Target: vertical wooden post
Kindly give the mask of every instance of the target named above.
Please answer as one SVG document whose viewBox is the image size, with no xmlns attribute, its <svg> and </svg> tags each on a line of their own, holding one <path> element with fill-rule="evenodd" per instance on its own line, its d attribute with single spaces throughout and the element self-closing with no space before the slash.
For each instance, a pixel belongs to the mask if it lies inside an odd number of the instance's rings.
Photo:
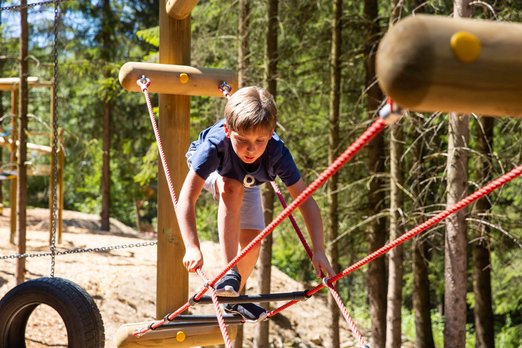
<svg viewBox="0 0 522 348">
<path fill-rule="evenodd" d="M 161 163 L 158 178 L 158 232 L 157 263 L 157 288 L 156 315 L 158 319 L 175 309 L 183 305 L 188 300 L 188 274 L 182 263 L 182 259 L 184 255 L 184 247 Z M 171 174 L 175 191 L 180 192 L 183 180 L 188 172 L 185 156 L 189 143 L 190 98 L 186 96 L 172 95 L 159 95 L 159 131 Z M 160 63 L 190 65 L 190 48 L 191 36 L 190 15 L 185 19 L 179 20 L 169 17 L 166 11 L 166 0 L 160 0 Z"/>
<path fill-rule="evenodd" d="M 11 138 L 12 140 L 10 146 L 9 166 L 10 170 L 16 170 L 17 156 L 17 145 L 16 145 L 18 138 L 17 124 L 18 112 L 18 89 L 14 88 L 11 92 L 11 107 L 12 111 L 11 128 Z M 15 245 L 15 240 L 17 225 L 17 190 L 18 180 L 15 175 L 10 181 L 10 206 L 11 210 L 10 213 L 10 243 Z"/>
</svg>

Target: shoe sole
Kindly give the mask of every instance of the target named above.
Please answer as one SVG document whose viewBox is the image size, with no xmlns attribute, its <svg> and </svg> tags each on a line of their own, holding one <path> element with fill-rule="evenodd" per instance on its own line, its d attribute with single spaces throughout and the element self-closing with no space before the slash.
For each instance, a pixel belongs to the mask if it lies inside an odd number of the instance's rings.
<svg viewBox="0 0 522 348">
<path fill-rule="evenodd" d="M 238 297 L 240 294 L 236 291 L 230 286 L 224 286 L 226 287 L 216 290 L 216 295 L 222 297 Z"/>
<path fill-rule="evenodd" d="M 233 310 L 229 309 L 225 309 L 224 311 L 230 314 L 235 314 L 239 315 L 246 321 L 252 323 L 254 323 L 265 320 L 267 317 L 268 313 L 266 312 L 262 313 L 256 320 L 254 320 L 247 318 L 244 316 L 238 311 Z"/>
</svg>

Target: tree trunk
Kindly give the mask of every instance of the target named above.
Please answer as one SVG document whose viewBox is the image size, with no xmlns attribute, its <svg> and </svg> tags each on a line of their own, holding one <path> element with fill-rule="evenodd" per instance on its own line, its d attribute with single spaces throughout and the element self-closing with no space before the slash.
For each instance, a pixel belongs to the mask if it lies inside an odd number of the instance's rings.
<svg viewBox="0 0 522 348">
<path fill-rule="evenodd" d="M 476 343 L 477 348 L 494 348 L 494 321 L 492 297 L 491 282 L 491 267 L 489 245 L 489 238 L 490 228 L 488 224 L 491 205 L 490 200 L 486 197 L 477 201 L 474 210 L 474 216 L 484 222 L 475 227 L 475 236 L 473 246 L 473 288 L 475 300 L 474 314 Z M 491 181 L 492 177 L 492 160 L 494 128 L 494 119 L 490 117 L 479 117 L 479 123 L 477 141 L 477 151 L 479 154 L 476 171 L 478 175 L 477 182 L 482 183 Z"/>
<path fill-rule="evenodd" d="M 279 23 L 278 14 L 279 0 L 269 0 L 267 10 L 267 28 L 265 46 L 265 81 L 268 91 L 272 94 L 275 100 L 277 94 L 277 71 L 278 49 L 278 27 Z M 271 233 L 264 240 L 261 247 L 261 251 L 259 273 L 259 288 L 262 293 L 269 293 L 271 281 L 271 268 L 272 248 L 273 238 Z M 256 328 L 256 334 L 254 338 L 254 347 L 259 348 L 269 347 L 269 321 L 262 321 Z M 264 185 L 263 196 L 263 204 L 265 212 L 265 223 L 270 223 L 273 219 L 274 193 L 270 185 Z M 260 305 L 268 309 L 269 303 L 264 303 Z"/>
<path fill-rule="evenodd" d="M 240 13 L 238 32 L 239 39 L 238 50 L 238 88 L 244 87 L 246 84 L 247 71 L 249 64 L 249 48 L 248 41 L 249 27 L 250 5 L 249 0 L 239 0 L 239 15 Z M 239 325 L 234 343 L 234 348 L 242 348 L 243 346 L 244 325 Z M 265 210 L 265 219 L 270 218 L 267 214 L 267 210 Z M 271 258 L 271 251 L 267 257 Z M 266 261 L 259 261 L 264 265 Z M 270 268 L 271 264 L 269 260 L 268 264 Z M 244 293 L 246 287 L 242 289 Z M 268 270 L 268 271 L 270 275 L 270 270 Z"/>
<path fill-rule="evenodd" d="M 250 9 L 250 5 L 249 0 L 239 0 L 240 13 L 239 24 L 239 29 L 238 72 L 238 84 L 239 88 L 243 87 L 247 85 L 247 72 L 250 62 L 249 57 L 250 53 L 248 35 L 249 37 Z"/>
<path fill-rule="evenodd" d="M 111 119 L 112 107 L 109 99 L 106 96 L 102 102 L 103 116 L 103 133 L 102 148 L 103 152 L 102 165 L 102 190 L 101 215 L 101 225 L 100 227 L 102 231 L 110 231 L 110 186 L 111 182 L 110 159 L 111 135 Z M 111 31 L 113 27 L 111 24 L 113 16 L 111 8 L 111 4 L 110 0 L 103 0 L 103 6 L 102 45 L 102 58 L 107 65 L 111 60 L 112 44 L 111 35 Z M 108 78 L 112 75 L 108 67 L 104 73 L 104 78 Z"/>
<path fill-rule="evenodd" d="M 463 209 L 450 217 L 446 221 L 445 256 L 445 285 L 444 310 L 445 314 L 444 331 L 444 347 L 464 347 L 466 336 L 466 300 L 467 266 L 467 231 L 466 218 L 467 210 Z M 469 134 L 468 124 L 470 116 L 451 113 L 449 122 L 447 173 L 447 207 L 451 206 L 466 196 L 467 188 L 468 151 L 466 148 L 468 144 Z M 469 0 L 454 0 L 454 18 L 470 16 Z"/>
<path fill-rule="evenodd" d="M 386 322 L 386 278 L 385 257 L 375 259 L 368 266 L 368 293 L 372 326 L 370 345 L 374 348 L 383 348 L 385 344 Z M 383 98 L 382 93 L 376 82 L 375 71 L 375 56 L 379 40 L 380 28 L 378 22 L 378 0 L 365 0 L 364 12 L 366 25 L 366 45 L 365 49 L 366 69 L 367 109 L 369 117 L 373 118 Z M 382 212 L 385 203 L 384 184 L 382 176 L 385 170 L 384 140 L 382 134 L 376 136 L 368 146 L 368 163 L 369 173 L 372 177 L 370 182 L 368 195 L 369 209 L 369 215 L 374 216 Z M 386 222 L 384 218 L 380 218 L 373 221 L 370 225 L 368 233 L 369 249 L 370 254 L 384 245 L 386 238 Z"/>
<path fill-rule="evenodd" d="M 429 251 L 430 246 L 429 239 L 422 235 L 414 238 L 412 245 L 412 259 L 413 285 L 412 292 L 416 334 L 415 347 L 420 348 L 435 348 L 432 329 L 430 305 L 430 288 L 428 266 L 430 258 Z M 424 217 L 423 208 L 426 204 L 425 196 L 421 194 L 422 190 L 421 186 L 425 176 L 426 170 L 423 165 L 425 149 L 423 138 L 424 123 L 421 118 L 414 116 L 412 119 L 415 125 L 414 137 L 416 140 L 414 165 L 411 171 L 416 178 L 412 189 L 412 194 L 416 198 L 413 204 L 413 211 L 419 216 Z M 421 218 L 415 221 L 417 225 L 421 223 Z"/>
<path fill-rule="evenodd" d="M 401 320 L 402 298 L 403 258 L 403 246 L 399 245 L 388 252 L 389 267 L 387 300 L 386 329 L 386 348 L 401 348 Z M 403 146 L 404 138 L 402 126 L 402 122 L 398 121 L 391 126 L 390 135 L 391 135 L 390 146 L 390 240 L 396 239 L 403 233 L 403 229 L 401 225 L 401 214 L 403 207 L 403 195 L 401 187 L 404 187 L 403 172 L 401 158 L 404 151 Z M 399 0 L 391 0 L 392 11 L 390 21 L 390 27 L 399 19 L 401 4 Z"/>
<path fill-rule="evenodd" d="M 432 329 L 430 306 L 429 281 L 428 275 L 429 249 L 428 239 L 424 239 L 420 236 L 415 238 L 412 244 L 413 260 L 413 305 L 415 316 L 415 324 L 416 334 L 415 347 L 420 348 L 435 348 Z"/>
<path fill-rule="evenodd" d="M 334 17 L 332 29 L 332 37 L 330 59 L 330 80 L 331 82 L 329 116 L 329 143 L 328 160 L 330 164 L 339 156 L 339 123 L 340 107 L 341 67 L 340 60 L 342 45 L 342 0 L 335 0 L 333 4 L 333 11 Z M 329 210 L 328 212 L 330 224 L 327 233 L 329 242 L 328 252 L 331 263 L 335 272 L 339 272 L 339 257 L 338 244 L 333 242 L 338 236 L 339 228 L 338 213 L 338 175 L 336 174 L 331 178 L 327 187 L 327 193 Z M 339 325 L 340 312 L 337 304 L 333 297 L 329 295 L 328 300 L 328 307 L 331 314 L 328 318 L 326 324 L 329 329 L 329 332 L 323 343 L 326 348 L 337 348 L 340 346 Z"/>
<path fill-rule="evenodd" d="M 18 253 L 23 255 L 26 251 L 27 205 L 27 169 L 26 165 L 27 159 L 27 145 L 28 115 L 28 85 L 27 81 L 28 73 L 28 33 L 27 10 L 27 0 L 22 0 L 20 4 L 20 21 L 21 25 L 20 40 L 20 63 L 19 68 L 20 80 L 19 91 L 20 89 L 19 100 L 19 130 L 18 169 L 18 189 L 17 193 L 18 213 Z M 26 269 L 25 266 L 25 258 L 19 258 L 17 261 L 16 278 L 17 284 L 24 282 Z"/>
</svg>

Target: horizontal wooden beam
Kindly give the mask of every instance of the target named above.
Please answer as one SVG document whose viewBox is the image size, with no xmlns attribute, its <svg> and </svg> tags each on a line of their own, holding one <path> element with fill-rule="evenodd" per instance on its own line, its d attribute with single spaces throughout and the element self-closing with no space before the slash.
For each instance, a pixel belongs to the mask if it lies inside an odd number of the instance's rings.
<svg viewBox="0 0 522 348">
<path fill-rule="evenodd" d="M 20 78 L 16 77 L 11 77 L 9 78 L 0 78 L 0 91 L 10 91 L 14 89 L 18 89 L 20 82 Z M 27 80 L 29 87 L 51 87 L 53 82 L 47 81 L 40 81 L 38 77 L 29 76 L 31 77 L 27 77 Z"/>
<path fill-rule="evenodd" d="M 120 69 L 119 76 L 119 80 L 122 86 L 129 91 L 139 92 L 141 91 L 136 81 L 142 76 L 149 78 L 151 83 L 148 89 L 151 93 L 182 95 L 197 96 L 207 96 L 224 97 L 217 87 L 224 81 L 232 87 L 232 92 L 237 90 L 238 82 L 237 73 L 231 70 L 207 68 L 199 68 L 181 65 L 133 62 L 127 62 Z"/>
<path fill-rule="evenodd" d="M 30 143 L 26 143 L 27 149 L 30 150 L 43 153 L 46 154 L 51 154 L 53 149 L 49 146 L 41 145 Z M 12 144 L 12 139 L 4 137 L 0 137 L 0 146 L 7 146 Z M 16 141 L 16 146 L 18 147 L 20 146 L 19 141 Z"/>
<path fill-rule="evenodd" d="M 154 347 L 160 348 L 165 347 L 185 348 L 186 347 L 203 346 L 223 344 L 223 338 L 220 330 L 217 325 L 211 326 L 200 326 L 186 327 L 182 329 L 178 328 L 160 328 L 150 331 L 141 337 L 136 337 L 132 334 L 138 330 L 149 326 L 150 322 L 143 322 L 141 323 L 127 324 L 123 325 L 118 329 L 114 341 L 115 347 L 122 348 L 131 348 Z M 237 336 L 237 325 L 229 325 L 227 328 L 229 335 L 232 340 Z"/>
<path fill-rule="evenodd" d="M 167 0 L 166 7 L 166 12 L 169 16 L 178 20 L 182 20 L 188 17 L 191 13 L 193 9 L 197 4 L 199 0 Z"/>
<path fill-rule="evenodd" d="M 426 112 L 449 112 L 474 113 L 493 116 L 522 116 L 522 35 L 522 24 L 469 19 L 462 19 L 425 15 L 417 15 L 405 19 L 395 24 L 385 36 L 379 45 L 376 61 L 376 71 L 379 84 L 384 92 L 402 107 L 413 111 Z"/>
</svg>

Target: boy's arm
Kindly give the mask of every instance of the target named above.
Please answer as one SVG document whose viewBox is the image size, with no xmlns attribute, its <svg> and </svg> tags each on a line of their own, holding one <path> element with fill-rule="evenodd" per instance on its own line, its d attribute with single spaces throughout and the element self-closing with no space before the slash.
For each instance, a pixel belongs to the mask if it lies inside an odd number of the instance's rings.
<svg viewBox="0 0 522 348">
<path fill-rule="evenodd" d="M 323 226 L 319 207 L 313 198 L 309 197 L 299 208 L 304 219 L 307 230 L 310 236 L 313 247 L 313 257 L 312 261 L 317 277 L 321 277 L 321 270 L 327 275 L 333 276 L 335 273 L 328 259 L 325 254 L 325 250 Z M 297 198 L 306 188 L 306 185 L 302 179 L 299 179 L 296 183 L 288 187 L 288 189 L 293 199 Z"/>
<path fill-rule="evenodd" d="M 195 208 L 196 202 L 200 195 L 205 182 L 200 176 L 190 169 L 184 182 L 180 193 L 176 211 L 181 234 L 185 247 L 185 255 L 182 262 L 189 272 L 194 272 L 203 266 L 203 257 L 200 248 L 196 225 L 196 217 Z"/>
</svg>

